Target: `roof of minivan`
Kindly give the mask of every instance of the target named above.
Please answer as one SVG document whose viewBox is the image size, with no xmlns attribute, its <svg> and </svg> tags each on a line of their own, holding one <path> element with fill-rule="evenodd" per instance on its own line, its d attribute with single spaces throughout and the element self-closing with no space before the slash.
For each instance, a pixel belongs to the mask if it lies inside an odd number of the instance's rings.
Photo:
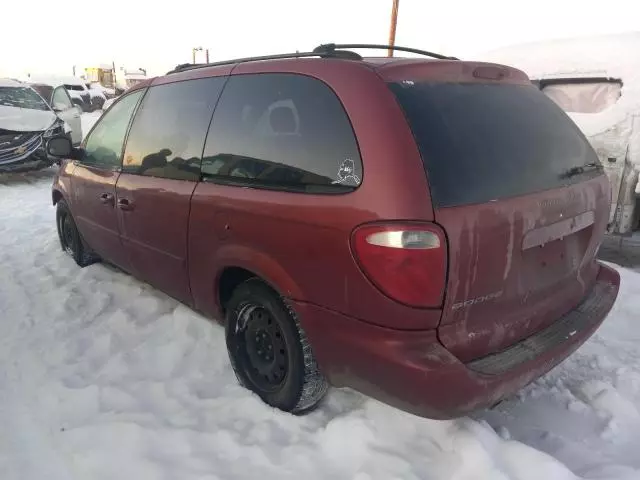
<svg viewBox="0 0 640 480">
<path fill-rule="evenodd" d="M 183 80 L 231 74 L 291 72 L 313 75 L 318 74 L 324 69 L 339 69 L 344 72 L 355 71 L 350 69 L 366 69 L 377 72 L 384 80 L 393 82 L 424 77 L 445 81 L 476 80 L 475 70 L 479 67 L 510 72 L 500 77 L 502 83 L 529 83 L 529 79 L 522 71 L 512 67 L 484 62 L 470 62 L 451 59 L 434 59 L 426 57 L 395 57 L 365 57 L 361 59 L 304 57 L 280 58 L 269 59 L 263 58 L 232 63 L 204 65 L 173 72 L 142 83 L 138 88 L 151 84 L 158 85 Z M 489 78 L 478 75 L 477 80 Z"/>
</svg>

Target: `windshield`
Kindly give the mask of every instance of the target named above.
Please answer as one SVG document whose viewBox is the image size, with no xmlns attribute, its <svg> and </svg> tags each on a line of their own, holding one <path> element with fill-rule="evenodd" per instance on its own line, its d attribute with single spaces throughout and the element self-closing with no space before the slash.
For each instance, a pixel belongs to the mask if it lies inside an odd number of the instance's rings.
<svg viewBox="0 0 640 480">
<path fill-rule="evenodd" d="M 14 107 L 37 110 L 47 111 L 49 108 L 43 99 L 34 91 L 30 88 L 26 87 L 0 87 L 0 106 Z"/>
<path fill-rule="evenodd" d="M 501 198 L 518 196 L 575 183 L 600 174 L 598 158 L 584 136 L 564 112 L 536 88 L 530 85 L 503 84 L 402 82 L 390 85 L 406 115 L 424 161 L 434 205 L 440 207 L 482 203 Z"/>
</svg>

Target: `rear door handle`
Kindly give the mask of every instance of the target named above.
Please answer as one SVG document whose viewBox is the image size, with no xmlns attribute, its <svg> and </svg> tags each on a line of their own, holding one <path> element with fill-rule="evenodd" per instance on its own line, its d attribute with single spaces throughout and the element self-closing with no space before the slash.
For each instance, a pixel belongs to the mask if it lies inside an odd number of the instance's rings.
<svg viewBox="0 0 640 480">
<path fill-rule="evenodd" d="M 102 193 L 99 197 L 101 203 L 105 204 L 109 204 L 113 205 L 114 198 L 113 194 L 106 193 Z"/>
<path fill-rule="evenodd" d="M 129 211 L 133 210 L 134 207 L 132 202 L 125 198 L 119 198 L 117 203 L 119 208 L 124 211 Z"/>
</svg>

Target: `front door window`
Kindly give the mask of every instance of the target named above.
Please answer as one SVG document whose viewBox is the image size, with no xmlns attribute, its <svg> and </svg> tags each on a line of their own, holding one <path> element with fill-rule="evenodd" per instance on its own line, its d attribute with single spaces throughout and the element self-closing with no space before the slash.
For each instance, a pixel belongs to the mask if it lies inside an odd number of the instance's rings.
<svg viewBox="0 0 640 480">
<path fill-rule="evenodd" d="M 105 169 L 116 169 L 120 167 L 122 151 L 125 138 L 131 118 L 144 90 L 138 90 L 121 99 L 109 109 L 99 121 L 89 135 L 85 145 L 85 154 L 82 163 Z"/>
</svg>

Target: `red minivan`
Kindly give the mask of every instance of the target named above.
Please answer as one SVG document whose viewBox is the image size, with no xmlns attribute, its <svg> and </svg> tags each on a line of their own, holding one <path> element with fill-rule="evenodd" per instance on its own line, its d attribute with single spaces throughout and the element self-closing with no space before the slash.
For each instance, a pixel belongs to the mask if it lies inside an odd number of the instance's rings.
<svg viewBox="0 0 640 480">
<path fill-rule="evenodd" d="M 408 411 L 432 418 L 449 418 L 496 403 L 551 369 L 582 344 L 598 327 L 613 306 L 619 287 L 619 274 L 595 260 L 608 221 L 609 185 L 594 151 L 571 120 L 518 70 L 500 65 L 465 61 L 410 49 L 434 58 L 364 58 L 353 51 L 367 46 L 327 44 L 311 52 L 244 59 L 205 65 L 182 65 L 166 75 L 138 84 L 113 104 L 76 150 L 62 137 L 49 141 L 48 152 L 65 159 L 53 184 L 60 242 L 81 267 L 103 258 L 206 315 L 224 321 L 229 355 L 239 381 L 273 407 L 297 413 L 309 410 L 320 401 L 329 386 L 347 386 Z"/>
</svg>

